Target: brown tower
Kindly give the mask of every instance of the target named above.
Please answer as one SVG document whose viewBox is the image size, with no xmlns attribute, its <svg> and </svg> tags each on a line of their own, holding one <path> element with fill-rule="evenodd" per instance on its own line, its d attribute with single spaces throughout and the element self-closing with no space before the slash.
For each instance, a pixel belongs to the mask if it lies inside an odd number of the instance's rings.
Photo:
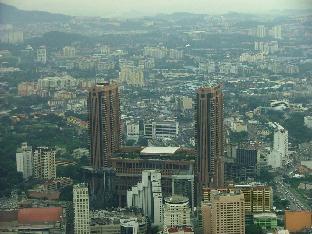
<svg viewBox="0 0 312 234">
<path fill-rule="evenodd" d="M 91 166 L 92 164 L 93 169 L 97 169 L 105 167 L 110 167 L 110 163 L 109 159 L 111 158 L 113 152 L 119 149 L 121 141 L 121 137 L 120 114 L 120 105 L 118 88 L 117 84 L 113 83 L 109 84 L 108 82 L 105 83 L 99 83 L 92 87 L 89 92 L 88 101 L 89 132 L 90 140 Z"/>
<path fill-rule="evenodd" d="M 195 118 L 195 132 L 197 156 L 197 162 L 196 164 L 197 168 L 198 198 L 199 198 L 198 202 L 200 203 L 202 186 L 214 188 L 222 187 L 224 183 L 224 167 L 223 156 L 224 152 L 223 145 L 223 96 L 220 85 L 215 87 L 203 87 L 198 89 L 196 93 Z"/>
</svg>

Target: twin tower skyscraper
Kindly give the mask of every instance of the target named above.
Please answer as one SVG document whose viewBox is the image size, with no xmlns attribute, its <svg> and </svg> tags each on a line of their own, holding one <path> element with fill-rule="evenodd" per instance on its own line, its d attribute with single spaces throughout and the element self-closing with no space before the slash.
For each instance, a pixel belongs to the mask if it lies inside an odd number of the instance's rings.
<svg viewBox="0 0 312 234">
<path fill-rule="evenodd" d="M 200 88 L 196 91 L 195 110 L 195 138 L 197 155 L 196 160 L 196 165 L 195 176 L 197 179 L 198 189 L 197 193 L 201 194 L 202 188 L 207 187 L 216 188 L 223 187 L 224 183 L 224 149 L 223 102 L 224 100 L 222 91 L 220 86 L 204 87 Z M 98 170 L 111 167 L 110 162 L 113 152 L 119 149 L 121 144 L 121 135 L 120 102 L 118 87 L 117 83 L 99 83 L 92 87 L 89 92 L 88 101 L 89 131 L 91 160 L 91 165 L 94 170 Z M 197 197 L 201 200 L 201 196 Z"/>
</svg>

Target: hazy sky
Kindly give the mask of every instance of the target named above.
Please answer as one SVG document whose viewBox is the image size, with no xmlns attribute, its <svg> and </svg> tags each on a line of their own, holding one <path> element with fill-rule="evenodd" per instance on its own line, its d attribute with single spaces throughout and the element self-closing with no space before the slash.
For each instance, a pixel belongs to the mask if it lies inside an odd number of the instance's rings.
<svg viewBox="0 0 312 234">
<path fill-rule="evenodd" d="M 230 11 L 259 13 L 271 10 L 296 9 L 306 9 L 312 7 L 312 0 L 0 0 L 1 2 L 16 6 L 21 9 L 30 10 L 40 10 L 58 13 L 83 16 L 99 16 L 103 17 L 108 16 L 122 16 L 123 14 L 135 11 L 141 14 L 147 15 L 159 13 L 185 12 L 208 13 L 224 13 Z"/>
</svg>

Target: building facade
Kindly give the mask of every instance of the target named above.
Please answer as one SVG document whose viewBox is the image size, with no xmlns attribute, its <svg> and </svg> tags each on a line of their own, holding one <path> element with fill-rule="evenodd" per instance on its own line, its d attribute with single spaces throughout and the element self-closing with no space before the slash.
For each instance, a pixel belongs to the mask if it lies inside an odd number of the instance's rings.
<svg viewBox="0 0 312 234">
<path fill-rule="evenodd" d="M 89 197 L 88 188 L 86 184 L 77 184 L 73 186 L 73 196 L 74 216 L 74 230 L 75 234 L 86 234 L 90 233 L 90 225 L 89 204 Z"/>
<path fill-rule="evenodd" d="M 162 195 L 161 180 L 161 173 L 156 170 L 144 170 L 142 173 L 142 180 L 134 186 L 129 190 L 127 192 L 127 207 L 129 208 L 133 207 L 142 209 L 144 215 L 149 217 L 152 223 L 159 226 L 163 224 L 163 205 L 162 201 L 163 197 Z"/>
<path fill-rule="evenodd" d="M 33 155 L 33 176 L 38 179 L 42 179 L 47 180 L 56 178 L 56 168 L 55 159 L 56 151 L 47 147 L 38 147 L 34 150 Z"/>
<path fill-rule="evenodd" d="M 117 84 L 101 83 L 92 87 L 89 92 L 88 101 L 89 132 L 90 141 L 91 164 L 94 169 L 98 169 L 102 167 L 109 167 L 110 163 L 109 160 L 111 157 L 113 152 L 119 149 L 121 142 L 120 110 L 120 105 L 118 88 Z"/>
<path fill-rule="evenodd" d="M 223 135 L 223 96 L 220 85 L 215 87 L 207 87 L 199 88 L 196 94 L 195 117 L 195 138 L 197 154 L 197 171 L 198 195 L 201 195 L 201 189 L 203 186 L 208 187 L 222 187 L 224 183 L 224 167 L 223 156 L 224 152 L 223 143 L 224 136 Z M 197 201 L 200 202 L 200 197 Z"/>
<path fill-rule="evenodd" d="M 44 46 L 40 46 L 37 50 L 37 62 L 40 63 L 45 64 L 47 61 L 47 54 L 46 47 Z"/>
<path fill-rule="evenodd" d="M 278 168 L 282 167 L 282 165 L 286 164 L 288 160 L 288 131 L 283 127 L 277 123 L 273 123 L 274 130 L 273 149 L 269 155 L 268 158 L 268 164 L 274 168 Z"/>
<path fill-rule="evenodd" d="M 25 143 L 22 143 L 21 147 L 17 149 L 16 156 L 16 158 L 17 172 L 21 172 L 23 174 L 23 178 L 26 179 L 32 176 L 33 172 L 33 166 L 32 168 L 33 158 L 32 147 L 27 145 L 26 141 Z"/>
<path fill-rule="evenodd" d="M 177 195 L 173 195 L 173 196 L 165 198 L 164 211 L 164 225 L 167 229 L 168 227 L 185 226 L 191 226 L 191 218 L 190 220 L 191 212 L 191 208 L 189 207 L 189 203 L 188 198 L 181 196 Z"/>
<path fill-rule="evenodd" d="M 245 206 L 244 195 L 240 193 L 222 193 L 217 190 L 212 191 L 210 202 L 202 204 L 202 210 L 203 226 L 204 234 L 245 234 Z"/>
<path fill-rule="evenodd" d="M 166 120 L 168 121 L 154 121 L 149 123 L 145 123 L 144 126 L 144 136 L 148 139 L 155 139 L 170 138 L 174 138 L 178 136 L 179 130 L 179 123 L 175 121 L 171 120 Z"/>
</svg>

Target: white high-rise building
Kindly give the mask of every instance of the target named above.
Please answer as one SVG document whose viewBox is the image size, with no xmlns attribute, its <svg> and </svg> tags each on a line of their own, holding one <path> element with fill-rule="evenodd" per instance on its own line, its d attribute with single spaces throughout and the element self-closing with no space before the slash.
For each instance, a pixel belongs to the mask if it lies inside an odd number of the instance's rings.
<svg viewBox="0 0 312 234">
<path fill-rule="evenodd" d="M 262 38 L 266 37 L 266 29 L 264 25 L 258 25 L 256 31 L 256 35 L 257 37 Z"/>
<path fill-rule="evenodd" d="M 142 181 L 137 184 L 127 191 L 127 205 L 129 208 L 134 207 L 139 208 L 143 210 L 144 215 L 148 216 L 154 225 L 158 225 L 159 226 L 163 224 L 163 205 L 162 201 L 161 178 L 161 173 L 156 170 L 144 170 L 142 173 Z"/>
<path fill-rule="evenodd" d="M 187 197 L 185 197 L 177 195 L 173 195 L 173 196 L 166 198 L 165 197 L 164 212 L 164 225 L 165 227 L 186 226 L 191 226 L 190 213 L 191 215 L 191 209 L 189 206 L 189 202 Z"/>
<path fill-rule="evenodd" d="M 82 183 L 81 184 L 77 184 L 73 186 L 73 196 L 74 216 L 74 230 L 75 234 L 86 234 L 90 233 L 90 225 L 89 204 L 89 199 L 88 188 L 86 184 Z"/>
<path fill-rule="evenodd" d="M 21 147 L 17 149 L 16 156 L 16 160 L 17 170 L 18 172 L 22 172 L 24 180 L 32 176 L 32 160 L 33 156 L 32 151 L 32 147 L 27 145 L 26 141 L 25 143 L 22 143 Z"/>
<path fill-rule="evenodd" d="M 44 46 L 40 46 L 37 50 L 37 62 L 44 64 L 47 62 L 47 56 L 46 47 Z"/>
<path fill-rule="evenodd" d="M 33 155 L 33 173 L 35 178 L 42 179 L 47 179 L 45 180 L 56 178 L 56 168 L 55 159 L 56 151 L 48 148 L 49 147 L 38 147 L 34 150 Z"/>
<path fill-rule="evenodd" d="M 273 27 L 272 28 L 272 34 L 273 38 L 278 39 L 282 39 L 282 27 L 281 25 L 277 25 Z"/>
<path fill-rule="evenodd" d="M 283 127 L 277 123 L 273 123 L 274 128 L 274 132 L 273 149 L 269 155 L 268 158 L 268 164 L 272 166 L 274 168 L 278 168 L 288 161 L 288 131 Z"/>
</svg>

